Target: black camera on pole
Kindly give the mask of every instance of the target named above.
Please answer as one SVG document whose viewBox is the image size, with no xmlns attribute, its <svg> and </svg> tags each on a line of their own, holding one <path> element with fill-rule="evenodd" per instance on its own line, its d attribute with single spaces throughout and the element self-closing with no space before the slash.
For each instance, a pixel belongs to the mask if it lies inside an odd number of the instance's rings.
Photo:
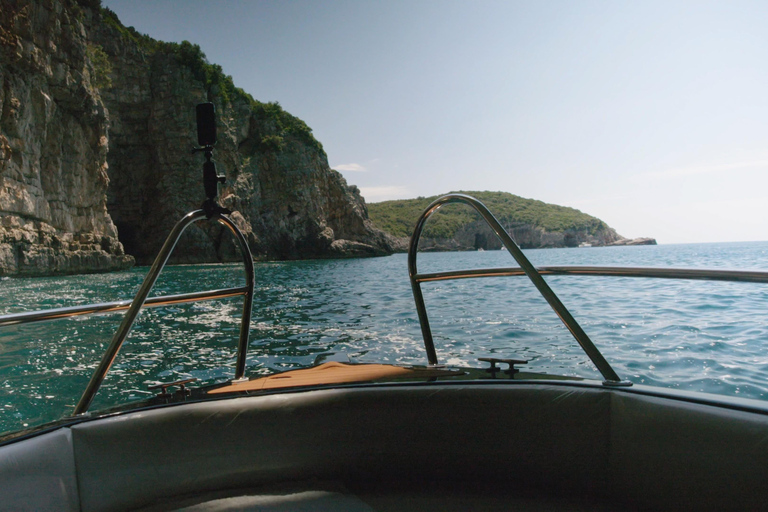
<svg viewBox="0 0 768 512">
<path fill-rule="evenodd" d="M 196 116 L 199 147 L 193 149 L 193 152 L 204 151 L 206 159 L 203 165 L 203 179 L 206 199 L 202 207 L 209 219 L 216 213 L 231 213 L 230 211 L 217 204 L 218 188 L 218 184 L 226 181 L 225 176 L 217 173 L 215 164 L 212 160 L 213 147 L 216 143 L 217 138 L 216 131 L 215 108 L 214 103 L 202 103 L 197 105 L 196 110 Z"/>
</svg>

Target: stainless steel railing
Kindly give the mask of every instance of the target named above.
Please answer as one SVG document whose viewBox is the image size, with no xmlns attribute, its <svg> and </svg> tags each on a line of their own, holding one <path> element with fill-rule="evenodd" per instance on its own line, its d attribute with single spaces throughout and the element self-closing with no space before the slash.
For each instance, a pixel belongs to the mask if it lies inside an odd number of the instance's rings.
<svg viewBox="0 0 768 512">
<path fill-rule="evenodd" d="M 723 281 L 763 283 L 768 283 L 768 272 L 707 269 L 665 268 L 643 267 L 613 267 L 591 266 L 544 266 L 535 268 L 540 275 L 577 275 L 656 278 Z M 521 276 L 526 274 L 523 268 L 507 268 L 479 269 L 418 274 L 418 282 L 428 282 L 468 278 L 488 277 Z"/>
<path fill-rule="evenodd" d="M 621 381 L 594 344 L 543 279 L 541 275 L 578 275 L 678 279 L 768 283 L 768 272 L 752 271 L 634 267 L 568 266 L 545 266 L 536 268 L 532 265 L 506 231 L 484 205 L 473 197 L 461 194 L 449 194 L 434 201 L 418 219 L 410 244 L 408 260 L 409 274 L 428 358 L 430 365 L 438 363 L 430 326 L 421 288 L 421 283 L 468 278 L 514 276 L 528 276 L 556 313 L 606 380 L 606 385 L 631 385 L 626 381 Z M 520 266 L 519 268 L 497 268 L 464 270 L 418 274 L 416 262 L 419 239 L 427 219 L 442 206 L 449 203 L 464 203 L 473 207 L 485 220 Z"/>
<path fill-rule="evenodd" d="M 534 267 L 488 209 L 477 199 L 461 194 L 449 194 L 433 202 L 419 218 L 411 240 L 408 258 L 409 274 L 429 363 L 438 364 L 437 358 L 420 283 L 469 278 L 509 276 L 528 276 L 606 380 L 605 385 L 632 385 L 619 377 L 567 309 L 543 279 L 541 275 L 579 275 L 686 279 L 768 283 L 768 272 L 750 271 L 588 266 L 552 266 Z M 243 311 L 234 381 L 244 377 L 254 286 L 254 265 L 246 240 L 234 223 L 224 215 L 216 214 L 211 217 L 226 226 L 238 240 L 245 268 L 246 286 L 241 287 L 148 298 L 150 292 L 182 233 L 189 225 L 207 216 L 205 210 L 197 210 L 186 215 L 172 230 L 134 299 L 24 313 L 0 315 L 0 327 L 18 324 L 67 318 L 83 315 L 128 311 L 75 409 L 75 416 L 86 412 L 142 307 L 154 307 L 239 296 L 244 296 Z M 427 219 L 443 205 L 456 202 L 470 205 L 483 217 L 518 263 L 520 267 L 463 270 L 419 274 L 416 265 L 419 240 Z"/>
<path fill-rule="evenodd" d="M 76 306 L 4 315 L 0 316 L 0 327 L 20 324 L 54 320 L 94 314 L 108 314 L 128 310 L 132 304 L 133 300 L 125 300 L 111 302 Z M 169 305 L 227 298 L 244 295 L 249 291 L 247 287 L 232 288 L 154 297 L 147 298 L 143 307 L 160 307 Z"/>
<path fill-rule="evenodd" d="M 217 213 L 210 217 L 228 228 L 237 239 L 245 270 L 246 286 L 240 287 L 147 298 L 150 292 L 182 234 L 187 227 L 195 222 L 209 216 L 203 209 L 190 212 L 177 223 L 167 238 L 134 299 L 112 302 L 51 309 L 40 311 L 0 315 L 0 327 L 60 319 L 93 314 L 104 314 L 123 311 L 127 312 L 90 380 L 72 415 L 79 415 L 86 412 L 118 353 L 142 307 L 157 307 L 177 304 L 244 296 L 234 381 L 244 377 L 249 336 L 255 277 L 253 259 L 245 238 L 235 224 L 225 215 Z"/>
<path fill-rule="evenodd" d="M 521 268 L 520 269 L 531 281 L 552 308 L 604 378 L 605 385 L 622 386 L 630 386 L 630 382 L 621 379 L 597 348 L 586 333 L 542 277 L 540 272 L 533 266 L 511 237 L 483 203 L 473 197 L 462 194 L 447 194 L 430 204 L 418 220 L 411 239 L 408 257 L 409 274 L 429 364 L 438 364 L 436 352 L 421 288 L 421 283 L 428 280 L 451 279 L 462 277 L 479 277 L 483 274 L 464 271 L 457 274 L 449 273 L 422 275 L 417 272 L 417 256 L 419 240 L 427 219 L 441 207 L 450 203 L 461 203 L 468 204 L 476 210 L 499 238 Z"/>
<path fill-rule="evenodd" d="M 150 292 L 182 233 L 191 224 L 204 218 L 211 218 L 226 226 L 236 236 L 245 268 L 246 286 L 242 289 L 234 289 L 244 296 L 242 316 L 235 375 L 235 380 L 243 378 L 245 367 L 254 289 L 254 269 L 252 257 L 245 238 L 235 224 L 225 215 L 218 213 L 210 215 L 202 209 L 189 213 L 176 224 L 166 240 L 144 280 L 135 298 L 131 303 L 123 320 L 89 382 L 72 415 L 80 415 L 86 413 L 90 405 L 130 330 L 140 310 L 145 303 Z"/>
</svg>

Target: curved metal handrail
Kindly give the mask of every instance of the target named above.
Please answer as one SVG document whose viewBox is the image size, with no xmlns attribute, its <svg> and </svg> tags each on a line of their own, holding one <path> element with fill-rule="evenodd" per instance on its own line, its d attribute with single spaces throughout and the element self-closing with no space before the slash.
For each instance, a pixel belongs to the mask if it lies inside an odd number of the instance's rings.
<svg viewBox="0 0 768 512">
<path fill-rule="evenodd" d="M 408 270 L 429 363 L 438 365 L 438 362 L 422 292 L 416 265 L 418 245 L 420 237 L 427 219 L 442 206 L 449 203 L 462 203 L 470 205 L 479 213 L 509 251 L 525 273 L 558 316 L 605 379 L 605 384 L 626 386 L 632 384 L 620 378 L 575 319 L 506 231 L 483 203 L 473 197 L 462 194 L 448 194 L 431 203 L 418 219 L 410 243 L 408 258 Z"/>
<path fill-rule="evenodd" d="M 218 213 L 210 215 L 202 209 L 187 213 L 175 226 L 162 247 L 114 336 L 72 414 L 79 415 L 86 413 L 102 382 L 114 361 L 140 310 L 145 303 L 150 292 L 184 230 L 193 223 L 204 218 L 216 219 L 220 223 L 228 227 L 238 240 L 246 275 L 246 285 L 244 293 L 243 310 L 235 375 L 235 380 L 241 379 L 244 374 L 252 308 L 254 283 L 254 269 L 252 257 L 245 238 L 235 224 L 225 215 Z"/>
</svg>

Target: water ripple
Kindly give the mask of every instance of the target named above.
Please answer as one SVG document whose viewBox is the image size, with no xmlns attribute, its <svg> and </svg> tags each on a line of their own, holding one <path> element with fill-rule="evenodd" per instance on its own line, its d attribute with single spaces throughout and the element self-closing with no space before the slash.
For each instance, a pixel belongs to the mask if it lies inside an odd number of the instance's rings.
<svg viewBox="0 0 768 512">
<path fill-rule="evenodd" d="M 768 400 L 768 287 L 753 284 L 621 278 L 548 276 L 547 280 L 619 374 L 637 383 Z M 316 359 L 338 353 L 358 362 L 427 363 L 407 275 L 405 254 L 376 259 L 259 263 L 247 367 L 250 376 L 312 365 Z M 424 292 L 439 361 L 457 365 L 477 365 L 478 356 L 523 357 L 532 371 L 599 378 L 594 367 L 534 287 L 524 278 L 488 278 L 424 284 Z M 219 382 L 233 377 L 239 332 L 240 298 L 143 310 L 94 403 L 94 408 L 146 398 L 153 383 L 195 377 L 203 383 Z M 0 432 L 54 420 L 71 412 L 120 321 L 121 315 L 105 315 L 0 329 L 0 391 L 4 398 L 0 413 Z M 564 264 L 766 269 L 766 243 L 756 243 L 525 251 L 536 265 Z M 131 298 L 141 283 L 146 267 L 123 272 L 93 276 L 2 280 L 0 314 Z M 238 265 L 168 267 L 152 295 L 241 286 L 245 280 Z M 515 265 L 504 250 L 479 253 L 432 253 L 418 256 L 421 272 Z"/>
</svg>

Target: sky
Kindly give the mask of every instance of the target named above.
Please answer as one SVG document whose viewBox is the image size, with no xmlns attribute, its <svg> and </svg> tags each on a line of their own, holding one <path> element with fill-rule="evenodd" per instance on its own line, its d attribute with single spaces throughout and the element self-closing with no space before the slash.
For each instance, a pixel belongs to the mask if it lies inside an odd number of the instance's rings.
<svg viewBox="0 0 768 512">
<path fill-rule="evenodd" d="M 324 147 L 331 166 L 360 188 L 367 202 L 430 196 L 459 190 L 500 191 L 575 208 L 603 220 L 625 237 L 655 237 L 660 244 L 768 240 L 768 1 L 605 1 L 301 0 L 102 0 L 125 24 L 162 41 L 192 41 L 238 85 L 259 101 L 278 101 L 286 111 L 304 120 Z"/>
</svg>

